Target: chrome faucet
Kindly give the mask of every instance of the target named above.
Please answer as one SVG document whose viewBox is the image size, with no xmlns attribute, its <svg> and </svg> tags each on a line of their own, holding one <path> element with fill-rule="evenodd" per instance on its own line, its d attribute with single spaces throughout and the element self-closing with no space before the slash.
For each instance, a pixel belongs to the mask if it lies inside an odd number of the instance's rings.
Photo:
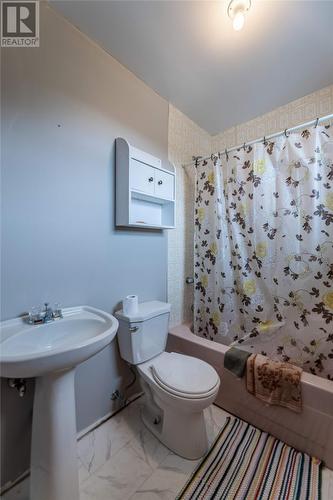
<svg viewBox="0 0 333 500">
<path fill-rule="evenodd" d="M 47 323 L 54 320 L 53 313 L 53 311 L 51 307 L 49 307 L 49 303 L 44 303 L 45 307 L 44 316 L 44 323 Z"/>
<path fill-rule="evenodd" d="M 49 303 L 44 303 L 45 307 L 44 311 L 38 310 L 36 313 L 35 308 L 27 314 L 24 318 L 27 323 L 34 325 L 42 324 L 51 322 L 55 320 L 63 317 L 61 308 L 60 308 L 59 304 L 56 304 L 56 308 L 54 311 L 50 306 L 49 308 Z"/>
</svg>

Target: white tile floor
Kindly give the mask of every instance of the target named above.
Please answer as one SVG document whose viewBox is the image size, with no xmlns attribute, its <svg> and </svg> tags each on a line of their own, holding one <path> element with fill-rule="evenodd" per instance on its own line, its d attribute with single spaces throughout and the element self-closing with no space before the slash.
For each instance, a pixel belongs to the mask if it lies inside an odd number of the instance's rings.
<svg viewBox="0 0 333 500">
<path fill-rule="evenodd" d="M 143 399 L 140 398 L 99 427 L 82 438 L 78 443 L 78 452 L 81 500 L 125 500 L 129 499 L 142 500 L 174 500 L 177 494 L 185 483 L 199 461 L 191 461 L 180 458 L 165 447 L 145 428 L 140 419 L 140 407 Z M 206 412 L 206 420 L 210 442 L 214 439 L 224 422 L 228 414 L 213 404 Z M 27 479 L 2 496 L 3 500 L 28 500 L 29 480 Z M 323 475 L 323 493 L 322 500 L 333 500 L 333 471 L 324 468 Z"/>
</svg>

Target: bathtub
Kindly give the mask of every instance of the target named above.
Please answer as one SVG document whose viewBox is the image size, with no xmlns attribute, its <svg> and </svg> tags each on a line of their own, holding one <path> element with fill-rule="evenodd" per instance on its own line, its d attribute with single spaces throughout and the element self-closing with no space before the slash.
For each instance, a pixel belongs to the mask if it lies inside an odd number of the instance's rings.
<svg viewBox="0 0 333 500">
<path fill-rule="evenodd" d="M 303 411 L 299 414 L 278 406 L 268 406 L 247 392 L 244 379 L 238 379 L 228 371 L 223 368 L 224 355 L 229 347 L 194 335 L 191 331 L 189 325 L 184 324 L 170 329 L 167 346 L 168 352 L 178 352 L 199 358 L 211 364 L 219 374 L 221 381 L 220 389 L 215 404 L 289 444 L 298 449 L 323 460 L 326 466 L 333 469 L 333 382 L 308 373 L 302 372 L 302 385 Z"/>
</svg>

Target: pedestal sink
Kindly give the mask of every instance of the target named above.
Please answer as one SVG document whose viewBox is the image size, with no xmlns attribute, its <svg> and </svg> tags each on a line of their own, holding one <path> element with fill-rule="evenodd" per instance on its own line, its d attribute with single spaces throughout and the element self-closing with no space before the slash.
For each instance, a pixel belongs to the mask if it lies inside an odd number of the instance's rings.
<svg viewBox="0 0 333 500">
<path fill-rule="evenodd" d="M 1 322 L 0 353 L 0 361 L 1 377 L 20 378 L 36 377 L 36 384 L 34 402 L 31 455 L 31 469 L 30 492 L 31 500 L 79 500 L 79 491 L 76 446 L 76 422 L 74 380 L 75 366 L 92 356 L 109 344 L 115 336 L 118 328 L 118 320 L 109 314 L 92 307 L 84 306 L 63 309 L 63 318 L 49 323 L 36 326 L 28 325 L 22 318 Z"/>
</svg>

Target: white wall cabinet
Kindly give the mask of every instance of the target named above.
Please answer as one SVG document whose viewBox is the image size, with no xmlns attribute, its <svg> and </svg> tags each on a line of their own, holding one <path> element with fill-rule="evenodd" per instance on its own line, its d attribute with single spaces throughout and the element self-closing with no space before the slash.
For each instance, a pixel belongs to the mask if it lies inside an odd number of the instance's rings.
<svg viewBox="0 0 333 500">
<path fill-rule="evenodd" d="M 161 160 L 132 146 L 124 138 L 116 138 L 116 226 L 143 227 L 157 229 L 170 229 L 175 227 L 175 172 L 162 168 Z"/>
</svg>

